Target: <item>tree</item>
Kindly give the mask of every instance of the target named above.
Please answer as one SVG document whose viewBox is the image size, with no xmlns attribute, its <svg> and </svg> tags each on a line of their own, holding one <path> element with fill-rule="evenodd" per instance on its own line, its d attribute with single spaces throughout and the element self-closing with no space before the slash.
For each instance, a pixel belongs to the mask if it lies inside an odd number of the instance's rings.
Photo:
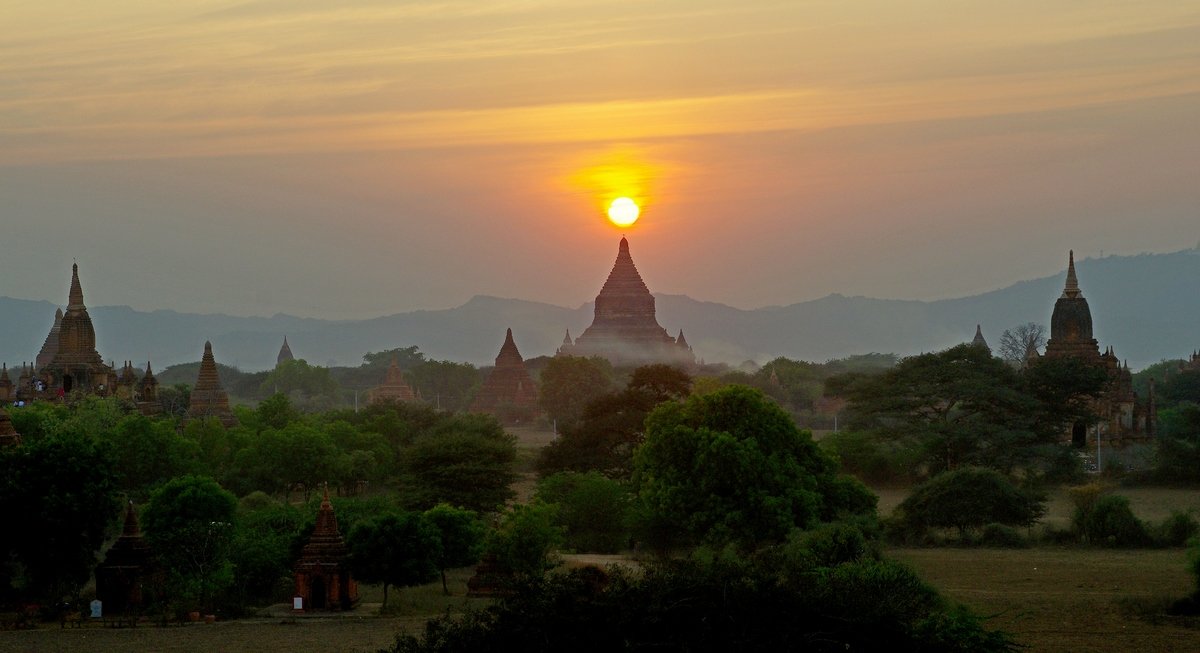
<svg viewBox="0 0 1200 653">
<path fill-rule="evenodd" d="M 563 430 L 558 437 L 539 453 L 538 474 L 545 476 L 561 471 L 585 472 L 595 470 L 616 478 L 628 478 L 632 471 L 632 452 L 642 441 L 646 417 L 655 406 L 664 401 L 679 400 L 688 395 L 692 378 L 682 370 L 666 365 L 652 365 L 636 368 L 623 392 L 600 395 L 587 404 L 579 421 Z"/>
<path fill-rule="evenodd" d="M 940 474 L 916 487 L 897 509 L 908 526 L 920 529 L 929 528 L 956 528 L 964 539 L 968 530 L 996 522 L 1009 526 L 1032 526 L 1045 512 L 1045 497 L 1019 489 L 1000 473 L 994 470 L 974 467 L 966 467 Z"/>
<path fill-rule="evenodd" d="M 504 431 L 494 418 L 484 415 L 457 415 L 440 424 L 431 432 L 420 435 L 403 454 L 404 478 L 404 492 L 411 508 L 426 509 L 443 502 L 481 512 L 492 512 L 514 495 L 510 487 L 515 477 L 513 467 L 516 457 L 515 439 Z"/>
<path fill-rule="evenodd" d="M 153 493 L 142 515 L 141 522 L 147 542 L 156 553 L 168 575 L 169 586 L 176 588 L 185 601 L 197 601 L 201 608 L 212 609 L 215 597 L 220 595 L 233 583 L 233 569 L 230 559 L 231 546 L 236 530 L 237 499 L 211 478 L 200 476 L 185 476 L 171 480 Z"/>
<path fill-rule="evenodd" d="M 559 428 L 568 429 L 582 418 L 586 406 L 592 401 L 608 392 L 612 383 L 612 369 L 607 360 L 597 357 L 558 356 L 549 360 L 540 375 L 539 403 L 548 416 L 555 420 Z"/>
<path fill-rule="evenodd" d="M 1028 322 L 1005 330 L 1002 334 L 997 349 L 997 355 L 1003 360 L 1014 363 L 1018 363 L 1025 360 L 1030 350 L 1040 350 L 1046 345 L 1046 326 L 1032 322 Z"/>
<path fill-rule="evenodd" d="M 499 527 L 490 534 L 485 545 L 485 551 L 495 555 L 498 563 L 518 577 L 527 578 L 539 578 L 556 565 L 551 553 L 562 543 L 562 530 L 555 524 L 557 511 L 555 506 L 538 502 L 529 504 L 516 505 L 505 516 Z"/>
<path fill-rule="evenodd" d="M 417 345 L 386 350 L 379 352 L 369 352 L 363 355 L 364 367 L 386 369 L 394 358 L 399 366 L 402 370 L 410 370 L 425 361 L 425 355 L 419 351 Z"/>
<path fill-rule="evenodd" d="M 5 506 L 5 536 L 0 539 L 0 567 L 7 567 L 12 561 L 19 562 L 20 574 L 0 572 L 0 581 L 22 577 L 24 586 L 37 594 L 37 598 L 52 602 L 74 594 L 86 583 L 96 563 L 96 555 L 104 540 L 106 528 L 118 513 L 111 460 L 90 438 L 70 432 L 30 440 L 19 447 L 0 448 L 0 505 Z M 0 595 L 9 589 L 3 584 Z"/>
<path fill-rule="evenodd" d="M 634 485 L 647 511 L 678 531 L 697 540 L 719 544 L 731 542 L 750 548 L 762 542 L 781 541 L 791 530 L 816 523 L 823 514 L 862 510 L 864 488 L 848 507 L 833 504 L 851 494 L 844 482 L 837 479 L 835 462 L 816 447 L 809 434 L 798 429 L 788 414 L 755 389 L 732 385 L 706 395 L 692 396 L 684 403 L 663 403 L 647 417 L 645 441 L 634 455 Z"/>
<path fill-rule="evenodd" d="M 308 398 L 324 398 L 328 400 L 335 398 L 338 392 L 338 384 L 332 377 L 328 368 L 309 365 L 303 358 L 280 362 L 266 377 L 259 386 L 259 392 L 263 394 L 271 393 L 288 395 L 296 393 Z"/>
<path fill-rule="evenodd" d="M 151 488 L 172 478 L 192 472 L 200 455 L 200 449 L 195 442 L 178 436 L 171 422 L 152 420 L 138 413 L 124 417 L 113 429 L 98 434 L 98 440 L 106 446 L 113 461 L 118 487 L 140 502 L 148 496 Z"/>
<path fill-rule="evenodd" d="M 1158 425 L 1159 435 L 1156 456 L 1156 473 L 1161 480 L 1176 482 L 1194 482 L 1200 479 L 1200 405 L 1185 400 L 1173 408 L 1160 411 Z"/>
<path fill-rule="evenodd" d="M 616 553 L 628 544 L 632 501 L 633 497 L 629 489 L 622 484 L 597 472 L 578 473 L 572 472 L 561 472 L 543 479 L 538 484 L 536 498 L 543 503 L 556 505 L 556 523 L 563 528 L 567 546 L 579 552 Z"/>
<path fill-rule="evenodd" d="M 280 429 L 268 429 L 254 437 L 247 446 L 236 455 L 237 478 L 247 491 L 255 489 L 273 493 L 284 493 L 296 486 L 304 487 L 304 497 L 307 502 L 312 489 L 321 482 L 337 476 L 338 466 L 341 456 L 328 433 L 312 425 L 297 422 Z"/>
<path fill-rule="evenodd" d="M 414 386 L 421 396 L 443 410 L 464 411 L 468 408 L 474 391 L 480 382 L 479 370 L 471 364 L 446 361 L 429 360 L 420 363 L 413 368 L 410 373 Z"/>
<path fill-rule="evenodd" d="M 1020 467 L 1036 473 L 1050 460 L 1057 460 L 1062 432 L 1053 424 L 1045 423 L 1046 407 L 1029 394 L 1017 371 L 981 348 L 965 344 L 941 352 L 908 357 L 882 375 L 860 378 L 846 388 L 851 429 L 869 432 L 903 452 L 919 466 L 918 474 L 930 475 L 968 465 L 991 467 L 1007 474 Z"/>
<path fill-rule="evenodd" d="M 440 571 L 444 594 L 449 594 L 446 578 L 446 570 L 475 564 L 480 558 L 485 532 L 485 527 L 474 511 L 458 508 L 442 503 L 424 513 L 424 518 L 438 530 L 441 548 L 437 561 L 437 566 Z"/>
<path fill-rule="evenodd" d="M 383 584 L 384 591 L 383 608 L 387 607 L 389 586 L 405 587 L 427 583 L 438 576 L 438 561 L 441 555 L 441 544 L 438 529 L 419 513 L 406 512 L 397 514 L 386 514 L 354 526 L 346 539 L 350 554 L 350 564 L 354 574 L 362 581 Z"/>
</svg>

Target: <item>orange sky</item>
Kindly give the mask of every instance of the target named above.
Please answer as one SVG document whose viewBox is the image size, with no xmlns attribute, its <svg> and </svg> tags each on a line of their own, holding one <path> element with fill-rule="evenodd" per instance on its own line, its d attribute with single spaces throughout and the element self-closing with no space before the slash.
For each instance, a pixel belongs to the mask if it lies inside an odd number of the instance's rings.
<svg viewBox="0 0 1200 653">
<path fill-rule="evenodd" d="M 602 216 L 612 194 L 637 195 L 647 209 L 628 235 L 650 288 L 747 307 L 795 302 L 833 292 L 925 299 L 977 292 L 1060 269 L 1067 248 L 1089 255 L 1173 250 L 1196 244 L 1200 153 L 1200 9 L 1180 2 L 794 2 L 611 0 L 379 1 L 117 2 L 0 4 L 0 235 L 5 271 L 0 294 L 63 301 L 63 270 L 74 256 L 88 273 L 90 294 L 100 303 L 235 313 L 363 316 L 458 304 L 477 292 L 576 305 L 593 297 L 611 264 L 618 232 Z"/>
</svg>

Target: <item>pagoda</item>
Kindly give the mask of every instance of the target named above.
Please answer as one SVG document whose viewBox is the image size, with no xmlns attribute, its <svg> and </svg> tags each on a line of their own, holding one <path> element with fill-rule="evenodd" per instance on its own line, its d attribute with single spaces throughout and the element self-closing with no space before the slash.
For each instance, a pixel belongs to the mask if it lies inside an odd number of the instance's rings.
<svg viewBox="0 0 1200 653">
<path fill-rule="evenodd" d="M 416 397 L 412 389 L 405 381 L 401 370 L 394 355 L 385 374 L 383 382 L 378 386 L 368 391 L 368 403 L 378 403 L 414 401 Z"/>
<path fill-rule="evenodd" d="M 206 341 L 196 384 L 192 388 L 188 413 L 191 418 L 216 417 L 225 427 L 232 427 L 239 423 L 230 410 L 228 396 L 221 385 L 210 341 Z"/>
<path fill-rule="evenodd" d="M 294 360 L 294 357 L 285 335 L 283 343 L 277 356 L 277 362 L 276 367 L 277 367 L 285 362 Z"/>
<path fill-rule="evenodd" d="M 506 338 L 495 360 L 495 366 L 488 376 L 471 404 L 470 412 L 491 414 L 507 425 L 530 421 L 538 415 L 538 397 L 536 387 L 515 344 L 511 328 L 506 331 Z"/>
<path fill-rule="evenodd" d="M 136 613 L 144 603 L 144 586 L 151 584 L 153 572 L 151 562 L 151 550 L 141 534 L 134 505 L 131 500 L 127 505 L 123 532 L 108 551 L 102 564 L 97 567 L 95 572 L 97 597 L 102 603 L 105 612 L 109 614 L 123 614 Z"/>
<path fill-rule="evenodd" d="M 35 368 L 40 369 L 45 367 L 51 363 L 58 350 L 62 322 L 64 315 L 61 308 L 57 308 L 53 325 L 45 340 L 41 349 L 35 359 Z"/>
<path fill-rule="evenodd" d="M 318 513 L 315 527 L 294 568 L 295 594 L 303 599 L 302 605 L 304 610 L 349 610 L 359 601 L 357 584 L 351 575 L 348 565 L 348 549 L 340 533 L 326 485 Z"/>
<path fill-rule="evenodd" d="M 1100 421 L 1092 427 L 1081 421 L 1071 426 L 1070 441 L 1079 448 L 1094 443 L 1097 436 L 1109 446 L 1118 446 L 1152 437 L 1156 421 L 1156 411 L 1153 401 L 1142 401 L 1133 389 L 1132 376 L 1127 364 L 1122 364 L 1110 345 L 1102 354 L 1093 333 L 1093 324 L 1089 306 L 1080 289 L 1072 251 L 1069 255 L 1069 262 L 1063 293 L 1056 301 L 1051 318 L 1051 332 L 1044 355 L 1038 355 L 1035 348 L 1027 352 L 1025 365 L 1036 365 L 1042 360 L 1070 358 L 1103 368 L 1107 376 L 1107 382 L 1103 393 L 1092 402 L 1092 411 Z"/>
<path fill-rule="evenodd" d="M 622 237 L 614 266 L 595 300 L 593 323 L 570 345 L 566 339 L 558 351 L 558 355 L 591 356 L 602 356 L 618 367 L 656 363 L 670 363 L 690 366 L 695 363 L 694 354 L 686 342 L 680 343 L 658 324 L 655 313 L 655 299 L 640 276 L 631 256 L 627 239 Z"/>
<path fill-rule="evenodd" d="M 10 378 L 8 372 L 6 362 L 0 365 L 0 403 L 4 403 L 11 402 L 16 396 L 16 388 Z"/>
<path fill-rule="evenodd" d="M 36 370 L 47 387 L 63 394 L 76 390 L 103 395 L 107 394 L 116 378 L 114 371 L 105 364 L 96 350 L 96 337 L 94 328 L 83 299 L 77 264 L 73 264 L 68 306 L 60 321 L 56 318 L 57 338 L 57 347 L 53 347 L 55 336 L 53 327 L 42 350 L 55 349 L 49 363 Z"/>
<path fill-rule="evenodd" d="M 977 324 L 976 332 L 970 344 L 974 346 L 981 347 L 990 353 L 991 353 L 991 349 L 983 335 L 981 329 L 981 325 Z"/>
<path fill-rule="evenodd" d="M 2 404 L 0 404 L 0 448 L 11 446 L 15 446 L 21 444 L 21 437 L 14 427 L 8 414 L 4 409 Z"/>
</svg>

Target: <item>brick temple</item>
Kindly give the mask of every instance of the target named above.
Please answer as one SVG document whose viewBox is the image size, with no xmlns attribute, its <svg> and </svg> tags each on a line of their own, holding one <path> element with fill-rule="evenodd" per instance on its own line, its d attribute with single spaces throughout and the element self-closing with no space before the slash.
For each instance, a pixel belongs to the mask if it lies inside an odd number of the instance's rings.
<svg viewBox="0 0 1200 653">
<path fill-rule="evenodd" d="M 188 413 L 191 418 L 198 419 L 213 417 L 219 420 L 225 427 L 237 426 L 238 420 L 230 411 L 228 396 L 221 384 L 212 349 L 211 342 L 206 341 L 196 383 L 192 388 Z"/>
<path fill-rule="evenodd" d="M 136 613 L 146 603 L 145 586 L 152 584 L 155 572 L 152 566 L 151 550 L 141 534 L 134 503 L 128 502 L 122 534 L 107 552 L 104 561 L 95 570 L 97 598 L 102 602 L 105 613 L 110 615 Z"/>
<path fill-rule="evenodd" d="M 505 424 L 514 424 L 532 421 L 539 414 L 537 389 L 532 378 L 526 369 L 522 356 L 515 344 L 511 328 L 507 330 L 505 340 L 495 360 L 495 366 L 489 374 L 471 404 L 470 412 L 492 414 Z"/>
<path fill-rule="evenodd" d="M 368 391 L 367 398 L 368 403 L 381 403 L 414 401 L 416 397 L 412 389 L 404 379 L 403 374 L 394 355 L 388 367 L 383 380 L 380 385 Z"/>
<path fill-rule="evenodd" d="M 672 336 L 657 322 L 654 296 L 650 292 L 640 275 L 631 256 L 627 239 L 622 237 L 614 266 L 595 300 L 593 322 L 573 343 L 568 334 L 558 351 L 558 355 L 601 356 L 616 366 L 633 366 L 656 363 L 667 363 L 685 366 L 695 365 L 695 357 L 681 330 L 678 338 Z"/>
<path fill-rule="evenodd" d="M 294 569 L 296 596 L 302 597 L 304 610 L 349 610 L 359 601 L 357 582 L 352 577 L 347 562 L 348 550 L 340 533 L 326 485 L 318 513 L 315 527 L 308 543 L 304 546 Z"/>
</svg>

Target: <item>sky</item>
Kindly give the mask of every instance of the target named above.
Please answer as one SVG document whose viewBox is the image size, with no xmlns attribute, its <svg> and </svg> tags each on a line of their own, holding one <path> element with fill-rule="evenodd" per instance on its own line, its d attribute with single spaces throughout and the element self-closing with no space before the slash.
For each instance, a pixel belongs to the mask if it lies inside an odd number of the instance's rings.
<svg viewBox="0 0 1200 653">
<path fill-rule="evenodd" d="M 1200 5 L 1172 0 L 855 1 L 655 0 L 350 0 L 5 2 L 0 9 L 0 295 L 65 303 L 72 259 L 78 261 L 89 304 L 236 314 L 356 318 L 455 306 L 480 293 L 577 306 L 595 297 L 624 235 L 650 289 L 748 308 L 795 303 L 832 293 L 929 300 L 973 294 L 1063 270 L 1068 248 L 1081 257 L 1171 251 L 1196 246 L 1200 230 Z M 619 230 L 603 216 L 608 200 L 630 195 L 643 207 L 638 223 Z"/>
</svg>

